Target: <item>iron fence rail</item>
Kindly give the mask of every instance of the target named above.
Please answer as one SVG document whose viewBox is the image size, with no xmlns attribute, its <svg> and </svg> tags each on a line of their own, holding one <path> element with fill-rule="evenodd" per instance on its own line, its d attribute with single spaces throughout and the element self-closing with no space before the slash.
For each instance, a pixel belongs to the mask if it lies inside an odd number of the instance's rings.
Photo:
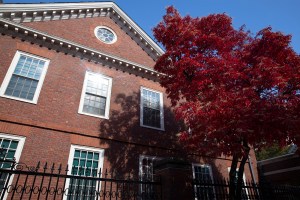
<svg viewBox="0 0 300 200">
<path fill-rule="evenodd" d="M 108 170 L 100 171 L 89 176 L 84 176 L 86 168 L 79 169 L 79 176 L 70 174 L 68 165 L 64 170 L 61 164 L 56 167 L 53 163 L 50 167 L 47 163 L 41 167 L 40 162 L 34 167 L 30 167 L 22 163 L 16 163 L 12 161 L 0 161 L 1 162 L 11 162 L 11 168 L 0 168 L 0 199 L 38 199 L 85 200 L 109 200 L 158 200 L 162 199 L 161 194 L 161 182 L 159 177 L 157 177 L 152 181 L 142 181 L 129 175 L 125 176 L 119 176 L 115 173 L 109 173 Z"/>
<path fill-rule="evenodd" d="M 242 188 L 242 192 L 241 199 L 244 200 L 300 200 L 300 186 L 279 185 L 275 185 L 270 183 L 264 183 L 258 184 L 248 181 L 244 181 Z M 224 179 L 204 180 L 198 180 L 194 179 L 193 184 L 195 195 L 195 199 L 200 200 L 229 200 L 229 180 Z"/>
</svg>

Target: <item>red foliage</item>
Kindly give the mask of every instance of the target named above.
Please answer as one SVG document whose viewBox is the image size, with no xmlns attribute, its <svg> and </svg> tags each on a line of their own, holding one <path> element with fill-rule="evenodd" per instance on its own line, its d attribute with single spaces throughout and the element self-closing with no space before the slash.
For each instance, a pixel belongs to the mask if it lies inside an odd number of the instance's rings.
<svg viewBox="0 0 300 200">
<path fill-rule="evenodd" d="M 156 70 L 166 75 L 161 79 L 161 85 L 165 87 L 175 109 L 177 118 L 185 121 L 187 127 L 191 127 L 192 133 L 183 130 L 180 140 L 194 151 L 213 152 L 219 154 L 231 155 L 235 152 L 242 156 L 243 150 L 242 141 L 247 141 L 249 145 L 256 147 L 271 144 L 275 141 L 284 144 L 293 142 L 300 145 L 300 131 L 299 127 L 300 111 L 300 56 L 294 52 L 290 45 L 291 36 L 285 35 L 280 32 L 273 32 L 271 28 L 264 28 L 253 37 L 243 27 L 237 30 L 232 25 L 232 19 L 224 14 L 214 14 L 202 18 L 182 17 L 174 7 L 169 7 L 162 21 L 154 29 L 155 38 L 166 48 L 165 54 L 160 57 L 155 66 Z"/>
</svg>

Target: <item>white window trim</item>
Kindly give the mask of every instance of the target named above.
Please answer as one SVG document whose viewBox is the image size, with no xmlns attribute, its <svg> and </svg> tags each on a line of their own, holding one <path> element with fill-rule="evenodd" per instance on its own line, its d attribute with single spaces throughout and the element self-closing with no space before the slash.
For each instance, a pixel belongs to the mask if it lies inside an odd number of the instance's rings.
<svg viewBox="0 0 300 200">
<path fill-rule="evenodd" d="M 243 173 L 243 180 L 246 185 L 246 180 L 245 173 Z M 247 196 L 249 195 L 248 190 L 246 187 L 245 189 Z M 230 171 L 231 167 L 228 167 L 228 173 L 230 173 Z M 239 170 L 239 168 L 236 168 L 236 172 L 240 171 Z M 230 177 L 229 176 L 229 178 L 230 178 Z"/>
<path fill-rule="evenodd" d="M 97 39 L 106 44 L 112 44 L 116 42 L 117 40 L 117 34 L 110 28 L 106 26 L 98 26 L 94 29 L 94 33 Z M 114 40 L 110 42 L 106 42 L 102 40 L 99 38 L 98 38 L 97 34 L 97 30 L 100 28 L 106 29 L 110 31 L 114 34 L 115 37 Z"/>
<path fill-rule="evenodd" d="M 14 160 L 18 163 L 20 159 L 21 155 L 24 145 L 26 137 L 22 136 L 13 135 L 9 134 L 0 133 L 0 138 L 11 139 L 20 141 L 19 142 L 16 150 L 15 157 L 16 160 Z M 12 174 L 9 181 L 8 185 L 11 185 L 14 178 L 14 174 Z M 4 200 L 7 198 L 8 194 L 6 191 L 4 195 Z"/>
<path fill-rule="evenodd" d="M 161 160 L 162 158 L 163 157 L 152 156 L 144 155 L 140 155 L 139 158 L 139 180 L 142 181 L 143 181 L 142 179 L 143 175 L 142 177 L 143 171 L 143 159 L 148 158 L 146 159 L 152 160 L 152 162 L 155 160 Z M 139 188 L 140 193 L 144 192 L 143 191 L 142 185 L 140 185 Z"/>
<path fill-rule="evenodd" d="M 155 156 L 140 155 L 139 158 L 139 178 L 141 182 L 142 180 L 142 174 L 143 170 L 142 165 L 143 159 L 147 158 L 148 159 L 153 161 L 156 160 L 160 160 L 163 158 Z"/>
<path fill-rule="evenodd" d="M 209 169 L 210 176 L 212 181 L 213 181 L 213 177 L 211 165 L 207 164 L 192 163 L 193 171 L 193 178 L 195 179 L 196 178 L 195 173 L 194 166 L 203 167 L 208 167 Z"/>
<path fill-rule="evenodd" d="M 25 102 L 35 104 L 37 104 L 38 99 L 47 71 L 50 60 L 31 54 L 24 52 L 18 50 L 15 55 L 13 59 L 5 77 L 2 83 L 0 90 L 0 96 L 3 97 L 11 99 Z M 45 61 L 44 69 L 43 70 L 39 80 L 38 83 L 33 99 L 34 100 L 29 100 L 12 96 L 5 95 L 5 92 L 10 81 L 12 77 L 12 75 L 15 69 L 21 55 L 22 54 L 23 55 L 32 57 L 40 60 Z"/>
<path fill-rule="evenodd" d="M 209 168 L 209 172 L 212 183 L 214 183 L 213 175 L 211 165 L 207 164 L 192 163 L 193 177 L 194 180 L 196 177 L 195 172 L 195 168 L 194 168 L 195 166 L 202 167 L 207 167 Z M 195 184 L 194 188 L 194 192 L 196 192 L 197 188 Z M 215 189 L 213 186 L 213 192 L 215 196 L 216 192 L 215 194 Z M 196 200 L 198 200 L 196 196 L 195 199 Z"/>
<path fill-rule="evenodd" d="M 143 127 L 154 129 L 158 130 L 165 131 L 164 122 L 164 117 L 163 100 L 163 93 L 158 91 L 141 86 L 140 93 L 140 126 Z M 160 97 L 160 118 L 161 128 L 154 127 L 145 125 L 143 123 L 143 92 L 141 91 L 146 90 L 151 91 L 157 93 L 159 93 Z"/>
<path fill-rule="evenodd" d="M 103 169 L 104 155 L 104 149 L 103 149 L 92 147 L 77 145 L 75 145 L 71 144 L 69 156 L 68 160 L 68 164 L 69 168 L 68 175 L 71 175 L 72 171 L 72 166 L 74 158 L 75 151 L 76 149 L 89 151 L 98 152 L 99 154 L 99 162 L 97 171 L 97 175 L 100 171 L 100 169 Z M 69 187 L 70 179 L 67 179 L 66 182 L 65 186 L 65 190 Z M 67 198 L 67 193 L 65 193 L 63 199 L 64 200 L 68 199 Z M 98 180 L 97 183 L 98 184 L 100 184 L 99 188 L 101 188 L 101 182 L 98 183 Z M 98 188 L 98 185 L 96 185 L 96 188 Z M 102 177 L 102 176 L 103 175 L 99 176 Z"/>
<path fill-rule="evenodd" d="M 90 116 L 100 118 L 109 119 L 110 102 L 111 96 L 112 82 L 112 78 L 104 75 L 102 74 L 92 72 L 88 71 L 87 71 L 85 75 L 82 91 L 81 96 L 78 113 L 81 114 Z M 104 116 L 91 114 L 89 113 L 83 112 L 84 99 L 85 97 L 87 81 L 88 81 L 88 76 L 89 74 L 93 74 L 105 79 L 108 79 L 109 83 L 106 100 L 105 113 L 105 115 Z"/>
</svg>

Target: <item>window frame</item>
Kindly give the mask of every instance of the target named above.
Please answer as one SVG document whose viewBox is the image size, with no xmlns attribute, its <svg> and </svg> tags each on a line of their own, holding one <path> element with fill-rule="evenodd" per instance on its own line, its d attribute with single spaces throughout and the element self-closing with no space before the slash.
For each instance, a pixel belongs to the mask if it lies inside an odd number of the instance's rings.
<svg viewBox="0 0 300 200">
<path fill-rule="evenodd" d="M 106 119 L 109 119 L 110 103 L 111 98 L 112 82 L 112 78 L 99 73 L 92 72 L 90 71 L 86 71 L 84 80 L 83 85 L 80 101 L 78 112 L 80 114 L 81 114 L 94 117 Z M 109 83 L 107 91 L 106 103 L 105 108 L 105 113 L 102 117 L 102 115 L 97 115 L 85 112 L 83 112 L 84 101 L 88 79 L 89 74 L 99 76 L 99 78 L 107 79 Z"/>
<path fill-rule="evenodd" d="M 150 181 L 148 180 L 143 180 L 143 160 L 146 159 L 150 160 L 152 163 L 151 182 L 152 181 L 154 181 L 154 172 L 153 174 L 154 164 L 153 166 L 154 161 L 158 161 L 164 159 L 161 157 L 153 156 L 143 155 L 139 155 L 139 180 L 142 181 Z M 139 184 L 139 190 L 140 194 L 142 194 L 145 188 L 144 189 L 142 184 Z"/>
<path fill-rule="evenodd" d="M 164 123 L 164 119 L 163 98 L 163 94 L 162 92 L 151 89 L 141 86 L 140 91 L 140 126 L 142 127 L 149 128 L 157 130 L 165 131 Z M 143 123 L 144 116 L 143 115 L 144 108 L 143 105 L 143 100 L 144 96 L 143 94 L 143 90 L 147 90 L 153 92 L 158 93 L 160 98 L 160 120 L 161 128 L 145 125 Z"/>
<path fill-rule="evenodd" d="M 157 161 L 162 159 L 161 157 L 153 156 L 144 155 L 140 155 L 139 158 L 139 177 L 140 181 L 143 181 L 143 159 L 145 159 L 145 158 L 149 160 L 151 160 L 152 164 L 155 160 Z M 153 175 L 153 170 L 152 172 L 152 177 Z M 153 176 L 152 179 L 153 181 Z"/>
<path fill-rule="evenodd" d="M 80 145 L 71 144 L 68 160 L 68 165 L 69 167 L 67 175 L 72 175 L 73 159 L 74 161 L 75 150 L 81 150 L 97 152 L 99 153 L 99 162 L 97 171 L 97 175 L 100 171 L 100 169 L 103 169 L 104 159 L 104 149 L 93 147 L 86 146 Z M 66 180 L 65 189 L 64 187 L 65 191 L 69 186 L 70 182 L 70 178 Z M 68 196 L 67 194 L 64 194 L 63 200 L 67 200 Z M 99 188 L 101 188 L 101 181 L 97 182 L 96 187 L 97 189 L 98 187 L 97 183 L 98 184 L 100 184 Z M 100 179 L 102 176 L 101 174 Z"/>
<path fill-rule="evenodd" d="M 42 57 L 25 52 L 17 50 L 5 76 L 0 89 L 0 96 L 6 98 L 16 100 L 33 104 L 37 104 L 37 103 L 41 90 L 48 68 L 50 61 L 51 60 Z M 17 97 L 6 95 L 5 96 L 5 92 L 12 77 L 14 71 L 21 56 L 22 55 L 23 55 L 37 59 L 44 61 L 45 63 L 44 67 L 39 80 L 38 81 L 37 87 L 35 92 L 34 95 L 33 100 L 29 100 Z"/>
<path fill-rule="evenodd" d="M 214 184 L 213 173 L 212 174 L 212 169 L 211 165 L 207 164 L 192 163 L 193 179 L 196 179 L 195 170 L 195 166 L 198 167 L 208 167 L 209 171 L 210 178 L 212 182 L 212 184 Z M 212 199 L 216 199 L 215 196 L 216 198 L 215 188 L 213 187 L 214 198 Z M 194 191 L 196 194 L 197 190 L 197 186 L 195 185 L 194 185 Z M 198 199 L 195 195 L 195 200 L 199 200 Z M 205 186 L 204 188 L 206 188 Z"/>
<path fill-rule="evenodd" d="M 246 191 L 247 198 L 249 196 L 248 189 L 249 188 L 242 188 L 242 193 L 244 189 L 245 193 Z M 244 170 L 243 177 L 243 181 L 245 185 L 246 183 L 246 179 L 245 172 Z M 230 174 L 231 167 L 228 167 L 228 175 L 230 175 L 229 172 Z M 239 169 L 240 168 L 236 168 L 236 173 L 238 173 Z"/>
<path fill-rule="evenodd" d="M 110 28 L 106 26 L 98 26 L 94 29 L 94 33 L 97 39 L 102 42 L 106 44 L 112 44 L 116 42 L 118 38 L 117 39 L 117 34 Z M 106 29 L 110 31 L 114 35 L 114 39 L 112 41 L 108 42 L 104 41 L 98 37 L 97 33 L 99 28 L 100 30 L 101 28 L 104 29 Z"/>
<path fill-rule="evenodd" d="M 3 138 L 11 140 L 17 140 L 19 141 L 16 151 L 15 156 L 14 156 L 16 160 L 15 160 L 17 164 L 19 162 L 22 152 L 25 142 L 26 138 L 25 136 L 21 136 L 17 135 L 2 133 L 0 131 L 0 138 Z M 8 183 L 8 185 L 11 185 L 14 178 L 14 174 L 12 174 Z M 5 192 L 3 200 L 7 199 L 8 193 L 9 192 Z"/>
</svg>

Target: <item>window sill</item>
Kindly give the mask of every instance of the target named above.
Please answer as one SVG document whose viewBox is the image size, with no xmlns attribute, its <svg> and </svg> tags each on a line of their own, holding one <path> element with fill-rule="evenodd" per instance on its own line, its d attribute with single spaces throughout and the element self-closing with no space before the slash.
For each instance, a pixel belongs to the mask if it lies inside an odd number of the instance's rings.
<svg viewBox="0 0 300 200">
<path fill-rule="evenodd" d="M 78 112 L 79 114 L 88 116 L 98 118 L 105 119 L 109 119 L 109 117 L 107 116 L 94 115 L 89 113 L 82 112 Z"/>
<path fill-rule="evenodd" d="M 163 128 L 159 128 L 145 125 L 141 124 L 139 125 L 142 127 L 152 129 L 161 131 L 165 131 L 164 126 Z"/>
<path fill-rule="evenodd" d="M 1 97 L 5 98 L 19 101 L 32 104 L 37 104 L 37 100 L 34 101 L 33 99 L 32 101 L 24 99 L 11 96 L 4 95 L 0 95 L 0 97 Z"/>
</svg>

